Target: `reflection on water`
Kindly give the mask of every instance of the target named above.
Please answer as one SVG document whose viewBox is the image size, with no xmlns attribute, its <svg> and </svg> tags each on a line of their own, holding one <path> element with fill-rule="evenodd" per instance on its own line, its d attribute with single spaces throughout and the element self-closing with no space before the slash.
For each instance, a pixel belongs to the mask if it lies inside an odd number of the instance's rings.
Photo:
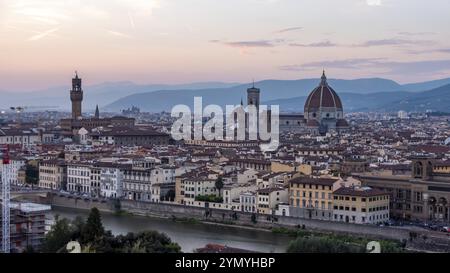
<svg viewBox="0 0 450 273">
<path fill-rule="evenodd" d="M 239 248 L 268 253 L 275 252 L 284 252 L 291 238 L 282 235 L 264 231 L 259 231 L 212 225 L 185 223 L 176 222 L 166 219 L 153 218 L 127 215 L 118 215 L 107 213 L 102 213 L 102 220 L 104 225 L 107 230 L 111 230 L 113 234 L 125 234 L 128 232 L 135 232 L 149 230 L 154 230 L 166 233 L 170 238 L 181 246 L 183 252 L 191 252 L 195 249 L 204 246 L 209 243 L 216 243 Z M 86 217 L 89 211 L 60 208 L 54 208 L 51 212 L 51 216 L 59 215 L 64 218 L 73 219 L 78 215 Z"/>
</svg>

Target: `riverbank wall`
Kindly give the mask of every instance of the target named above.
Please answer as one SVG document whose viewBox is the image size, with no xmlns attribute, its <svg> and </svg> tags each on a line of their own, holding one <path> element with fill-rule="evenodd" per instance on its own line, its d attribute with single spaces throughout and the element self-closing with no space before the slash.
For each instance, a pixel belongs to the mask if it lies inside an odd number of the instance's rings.
<svg viewBox="0 0 450 273">
<path fill-rule="evenodd" d="M 52 206 L 58 207 L 78 209 L 85 210 L 89 210 L 95 207 L 103 212 L 115 212 L 118 205 L 118 203 L 114 201 L 110 200 L 89 199 L 85 198 L 77 197 L 71 197 L 49 193 L 47 196 L 46 203 Z"/>
<path fill-rule="evenodd" d="M 359 236 L 376 239 L 408 240 L 410 237 L 411 230 L 397 227 L 383 227 L 336 222 L 308 219 L 247 213 L 246 212 L 225 210 L 210 208 L 193 207 L 175 204 L 161 203 L 152 203 L 127 200 L 122 200 L 119 202 L 111 200 L 95 200 L 71 197 L 49 193 L 44 203 L 54 206 L 59 207 L 87 210 L 95 207 L 104 212 L 114 213 L 120 210 L 132 214 L 141 216 L 152 217 L 165 218 L 182 221 L 187 221 L 202 222 L 210 224 L 222 224 L 239 227 L 270 230 L 274 228 L 303 229 L 328 233 L 329 232 Z"/>
<path fill-rule="evenodd" d="M 404 229 L 388 227 L 381 227 L 325 221 L 278 216 L 260 215 L 245 212 L 224 210 L 207 208 L 191 207 L 173 204 L 153 203 L 149 203 L 126 200 L 121 201 L 121 209 L 133 214 L 144 216 L 153 216 L 184 220 L 192 220 L 258 228 L 269 229 L 282 227 L 293 229 L 303 228 L 309 230 L 314 230 L 324 232 L 331 232 L 343 234 L 356 235 L 371 238 L 401 240 L 407 240 L 409 237 L 409 231 Z"/>
</svg>

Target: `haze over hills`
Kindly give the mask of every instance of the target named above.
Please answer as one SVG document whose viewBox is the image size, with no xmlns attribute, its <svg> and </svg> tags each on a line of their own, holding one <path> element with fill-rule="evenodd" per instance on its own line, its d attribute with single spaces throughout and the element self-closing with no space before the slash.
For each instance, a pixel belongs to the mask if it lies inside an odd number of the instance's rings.
<svg viewBox="0 0 450 273">
<path fill-rule="evenodd" d="M 393 81 L 384 79 L 374 78 L 370 79 L 344 80 L 329 79 L 328 82 L 338 93 L 341 97 L 346 111 L 364 111 L 376 109 L 380 109 L 390 103 L 407 98 L 414 98 L 414 93 L 421 87 L 434 86 L 438 84 L 445 83 L 450 84 L 450 78 L 437 81 L 401 85 Z M 242 98 L 246 104 L 246 89 L 252 85 L 246 84 L 227 88 L 191 90 L 181 90 L 157 91 L 130 95 L 120 99 L 104 107 L 104 109 L 111 111 L 117 111 L 134 105 L 140 107 L 143 111 L 158 112 L 163 110 L 167 111 L 177 104 L 185 104 L 193 108 L 193 100 L 195 96 L 201 96 L 203 99 L 203 104 L 217 104 L 221 105 L 230 104 L 239 104 Z M 281 111 L 289 111 L 302 112 L 303 105 L 307 95 L 319 84 L 317 79 L 292 80 L 291 81 L 281 80 L 267 80 L 255 83 L 256 87 L 261 88 L 261 100 L 273 104 L 281 104 Z M 408 108 L 415 108 L 411 104 Z M 442 107 L 447 106 L 443 103 Z M 389 107 L 393 109 L 396 107 Z"/>
<path fill-rule="evenodd" d="M 97 104 L 101 106 L 111 103 L 125 96 L 136 93 L 151 92 L 157 90 L 182 89 L 224 88 L 238 85 L 240 83 L 207 82 L 203 82 L 183 84 L 153 84 L 141 85 L 126 81 L 120 82 L 108 82 L 92 85 L 83 85 L 84 93 L 83 108 L 87 110 L 93 110 Z M 11 106 L 30 106 L 34 107 L 57 106 L 56 110 L 66 110 L 70 108 L 69 90 L 72 87 L 68 86 L 58 86 L 49 88 L 44 90 L 40 90 L 29 92 L 9 92 L 0 90 L 0 108 L 8 108 Z"/>
<path fill-rule="evenodd" d="M 121 82 L 107 82 L 83 87 L 84 91 L 83 111 L 92 111 L 98 103 L 102 111 L 118 111 L 134 106 L 140 107 L 142 111 L 158 112 L 163 111 L 169 111 L 175 104 L 185 104 L 192 107 L 194 96 L 203 96 L 203 105 L 210 104 L 239 104 L 241 100 L 246 104 L 246 90 L 251 84 L 226 83 L 218 82 L 203 82 L 177 85 L 161 84 L 138 85 L 128 81 Z M 354 79 L 352 80 L 328 79 L 329 84 L 337 91 L 344 103 L 345 111 L 364 111 L 385 109 L 390 111 L 394 111 L 402 106 L 401 110 L 428 109 L 435 107 L 441 110 L 450 107 L 446 99 L 438 97 L 430 97 L 434 92 L 426 93 L 421 97 L 422 91 L 432 89 L 443 86 L 439 92 L 449 96 L 445 85 L 450 83 L 450 78 L 432 81 L 401 85 L 394 81 L 380 78 Z M 297 112 L 302 112 L 304 101 L 311 90 L 318 85 L 320 79 L 303 79 L 301 80 L 265 80 L 255 83 L 255 86 L 261 89 L 261 100 L 270 104 L 280 104 L 282 111 Z M 56 110 L 66 110 L 70 109 L 69 86 L 60 86 L 38 91 L 21 93 L 0 91 L 0 108 L 4 109 L 13 106 L 21 106 L 38 107 L 57 106 Z"/>
</svg>

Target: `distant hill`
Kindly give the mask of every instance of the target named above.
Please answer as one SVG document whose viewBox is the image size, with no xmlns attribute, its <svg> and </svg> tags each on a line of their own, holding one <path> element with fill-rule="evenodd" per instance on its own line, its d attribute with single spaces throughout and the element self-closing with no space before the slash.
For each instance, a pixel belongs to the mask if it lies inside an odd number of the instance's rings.
<svg viewBox="0 0 450 273">
<path fill-rule="evenodd" d="M 384 105 L 383 108 L 387 111 L 399 110 L 412 111 L 424 111 L 429 110 L 447 112 L 450 110 L 450 84 L 445 85 L 428 91 L 410 94 L 400 99 Z"/>
<path fill-rule="evenodd" d="M 410 111 L 417 111 L 422 112 L 429 110 L 447 112 L 450 108 L 450 84 L 449 84 L 427 91 L 421 92 L 406 92 L 402 91 L 396 92 L 382 92 L 370 94 L 365 94 L 343 93 L 339 94 L 344 106 L 344 111 L 348 112 L 365 111 L 382 111 L 393 112 L 401 110 Z M 280 110 L 284 112 L 303 112 L 303 107 L 307 96 L 298 97 L 287 99 L 274 100 L 263 102 L 264 104 L 273 105 L 280 105 Z"/>
<path fill-rule="evenodd" d="M 89 86 L 83 85 L 84 93 L 83 108 L 88 111 L 95 109 L 96 104 L 102 106 L 111 103 L 120 98 L 134 93 L 151 92 L 157 90 L 184 89 L 222 88 L 239 85 L 239 83 L 205 82 L 172 85 L 168 84 L 158 84 L 140 85 L 127 81 L 121 82 L 107 82 Z M 69 93 L 70 85 L 53 87 L 43 90 L 28 92 L 14 92 L 0 91 L 0 108 L 8 108 L 11 106 L 57 106 L 59 110 L 68 110 L 70 107 Z"/>
<path fill-rule="evenodd" d="M 359 112 L 370 111 L 376 109 L 382 109 L 384 105 L 391 103 L 396 100 L 400 100 L 406 97 L 412 93 L 400 91 L 398 92 L 382 92 L 370 94 L 341 93 L 339 95 L 343 103 L 345 112 Z M 303 109 L 307 96 L 297 97 L 288 99 L 274 100 L 263 102 L 264 104 L 271 105 L 280 105 L 280 111 L 287 112 L 303 112 Z"/>
<path fill-rule="evenodd" d="M 416 92 L 421 91 L 434 89 L 445 85 L 450 84 L 450 78 L 445 78 L 447 79 L 443 79 L 431 81 L 416 83 L 406 84 L 402 86 L 402 90 L 407 91 Z"/>
<path fill-rule="evenodd" d="M 194 96 L 203 96 L 203 104 L 239 104 L 242 99 L 246 104 L 246 90 L 252 84 L 245 84 L 214 82 L 197 83 L 174 85 L 166 84 L 140 85 L 125 81 L 123 82 L 108 82 L 84 87 L 83 111 L 92 111 L 97 103 L 102 111 L 119 111 L 133 106 L 138 106 L 144 111 L 154 112 L 167 111 L 177 104 L 186 104 L 192 107 Z M 391 80 L 379 78 L 369 78 L 353 80 L 328 79 L 329 84 L 340 94 L 346 111 L 395 110 L 401 106 L 403 110 L 425 109 L 448 110 L 447 99 L 439 95 L 435 96 L 436 91 L 448 95 L 446 87 L 450 82 L 450 78 L 440 80 L 401 85 Z M 305 97 L 319 84 L 320 79 L 303 79 L 299 80 L 265 80 L 254 83 L 261 91 L 261 101 L 273 104 L 280 104 L 283 111 L 303 111 Z M 57 110 L 70 110 L 69 86 L 60 86 L 39 91 L 23 93 L 15 93 L 0 91 L 0 109 L 9 108 L 9 106 L 58 106 Z M 423 93 L 425 93 L 424 97 L 417 97 Z M 422 92 L 427 89 L 431 93 Z"/>
<path fill-rule="evenodd" d="M 204 103 L 224 105 L 227 104 L 236 104 L 240 103 L 241 97 L 246 104 L 246 89 L 250 87 L 250 83 L 226 88 L 203 89 L 191 90 L 164 90 L 130 95 L 120 99 L 104 107 L 104 109 L 111 111 L 118 111 L 134 105 L 139 107 L 145 111 L 157 112 L 165 110 L 170 110 L 175 104 L 184 104 L 192 106 L 194 96 L 202 96 Z M 261 100 L 263 101 L 296 97 L 308 95 L 310 91 L 318 85 L 318 79 L 305 79 L 301 80 L 266 80 L 255 83 L 255 86 L 261 89 Z M 396 92 L 402 88 L 398 83 L 390 80 L 375 78 L 370 79 L 343 80 L 339 79 L 328 79 L 329 82 L 337 92 L 347 92 L 361 94 L 365 94 L 383 91 L 386 92 Z"/>
</svg>

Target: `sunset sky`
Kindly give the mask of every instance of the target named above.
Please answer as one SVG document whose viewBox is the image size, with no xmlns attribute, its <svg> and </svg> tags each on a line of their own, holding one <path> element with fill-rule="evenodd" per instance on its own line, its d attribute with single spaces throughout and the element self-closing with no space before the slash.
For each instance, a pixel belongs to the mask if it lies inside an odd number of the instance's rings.
<svg viewBox="0 0 450 273">
<path fill-rule="evenodd" d="M 0 0 L 0 91 L 30 91 L 69 83 L 74 71 L 78 70 L 86 84 L 127 80 L 139 83 L 182 83 L 204 81 L 246 82 L 267 79 L 295 79 L 320 77 L 323 67 L 330 78 L 384 77 L 404 83 L 450 77 L 450 1 L 442 0 L 219 0 Z"/>
</svg>

